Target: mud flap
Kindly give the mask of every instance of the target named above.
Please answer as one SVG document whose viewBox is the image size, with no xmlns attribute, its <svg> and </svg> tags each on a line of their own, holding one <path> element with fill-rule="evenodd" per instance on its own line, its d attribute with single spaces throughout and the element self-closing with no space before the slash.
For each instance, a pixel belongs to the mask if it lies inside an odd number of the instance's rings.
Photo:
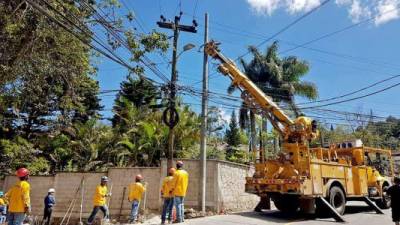
<svg viewBox="0 0 400 225">
<path fill-rule="evenodd" d="M 322 197 L 317 198 L 319 199 L 324 206 L 326 206 L 327 210 L 328 208 L 329 210 L 336 222 L 346 222 L 342 216 L 332 207 L 332 204 L 331 206 L 327 200 L 326 202 L 326 199 Z"/>
<path fill-rule="evenodd" d="M 260 212 L 264 209 L 270 210 L 271 208 L 271 203 L 270 198 L 267 194 L 267 196 L 262 196 L 260 197 L 260 201 L 257 205 L 254 210 L 256 212 Z"/>
<path fill-rule="evenodd" d="M 369 206 L 375 210 L 377 214 L 384 214 L 384 213 L 370 198 L 366 197 L 364 197 L 364 200 L 368 205 Z"/>
</svg>

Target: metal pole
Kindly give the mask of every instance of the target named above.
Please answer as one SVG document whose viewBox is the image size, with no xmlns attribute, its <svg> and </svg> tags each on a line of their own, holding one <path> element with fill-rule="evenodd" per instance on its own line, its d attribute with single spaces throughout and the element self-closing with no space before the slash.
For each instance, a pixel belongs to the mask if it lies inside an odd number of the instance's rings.
<svg viewBox="0 0 400 225">
<path fill-rule="evenodd" d="M 176 67 L 177 59 L 177 48 L 179 32 L 178 28 L 179 26 L 179 22 L 180 18 L 177 16 L 175 16 L 174 25 L 173 29 L 174 29 L 173 50 L 172 65 L 171 78 L 171 82 L 170 86 L 171 90 L 170 95 L 170 106 L 171 108 L 175 108 L 176 85 L 177 79 Z M 173 167 L 173 163 L 174 143 L 174 127 L 170 127 L 169 129 L 168 142 L 168 155 L 167 168 L 169 168 Z M 173 118 L 172 109 L 170 112 L 170 118 Z"/>
<path fill-rule="evenodd" d="M 202 106 L 202 110 L 201 133 L 201 141 L 200 152 L 201 154 L 200 159 L 201 167 L 200 165 L 201 171 L 201 183 L 200 194 L 199 199 L 202 213 L 205 215 L 206 209 L 205 207 L 206 203 L 206 177 L 207 173 L 206 168 L 206 160 L 207 155 L 206 153 L 207 135 L 207 131 L 208 97 L 208 55 L 204 50 L 203 63 L 203 83 Z M 204 44 L 208 43 L 208 15 L 206 12 L 205 17 L 205 29 Z"/>
</svg>

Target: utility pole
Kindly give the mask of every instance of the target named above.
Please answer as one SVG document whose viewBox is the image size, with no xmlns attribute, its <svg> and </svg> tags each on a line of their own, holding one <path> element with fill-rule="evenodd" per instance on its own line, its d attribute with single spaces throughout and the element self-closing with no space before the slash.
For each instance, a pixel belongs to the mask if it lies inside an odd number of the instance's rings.
<svg viewBox="0 0 400 225">
<path fill-rule="evenodd" d="M 205 215 L 206 209 L 206 178 L 207 174 L 206 165 L 206 161 L 207 153 L 206 155 L 207 143 L 207 125 L 208 103 L 208 55 L 204 50 L 203 63 L 203 78 L 202 103 L 202 107 L 201 136 L 200 157 L 201 179 L 201 183 L 199 201 L 203 215 Z M 206 12 L 205 17 L 205 27 L 204 46 L 208 41 L 208 15 Z"/>
<path fill-rule="evenodd" d="M 163 15 L 160 16 L 161 20 L 156 24 L 161 28 L 170 29 L 174 31 L 173 44 L 172 68 L 171 75 L 171 80 L 169 85 L 170 90 L 169 103 L 167 108 L 163 114 L 163 120 L 165 124 L 169 127 L 168 144 L 168 157 L 167 168 L 173 167 L 174 140 L 175 133 L 174 128 L 179 121 L 179 116 L 177 111 L 175 107 L 176 93 L 177 71 L 176 73 L 177 55 L 178 43 L 179 31 L 189 32 L 196 33 L 197 21 L 193 20 L 193 26 L 179 24 L 181 17 L 183 13 L 181 11 L 179 16 L 175 16 L 174 22 L 167 21 Z"/>
</svg>

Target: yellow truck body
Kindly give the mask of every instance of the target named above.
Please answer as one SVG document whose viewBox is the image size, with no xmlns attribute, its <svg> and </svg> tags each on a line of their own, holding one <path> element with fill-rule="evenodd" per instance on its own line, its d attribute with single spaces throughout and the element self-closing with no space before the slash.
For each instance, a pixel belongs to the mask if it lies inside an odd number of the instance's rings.
<svg viewBox="0 0 400 225">
<path fill-rule="evenodd" d="M 233 61 L 223 55 L 219 49 L 219 43 L 211 41 L 204 45 L 205 53 L 220 62 L 218 68 L 221 73 L 229 77 L 235 87 L 242 91 L 241 97 L 246 105 L 254 112 L 267 118 L 281 137 L 282 143 L 282 151 L 277 159 L 266 160 L 263 150 L 253 156 L 257 159 L 254 176 L 246 178 L 246 192 L 260 195 L 261 199 L 260 205 L 267 198 L 272 198 L 277 208 L 283 211 L 296 211 L 300 209 L 307 212 L 312 212 L 320 208 L 318 202 L 336 213 L 344 214 L 346 201 L 354 199 L 363 199 L 370 205 L 379 210 L 371 200 L 375 200 L 382 208 L 389 208 L 390 200 L 384 191 L 386 187 L 390 186 L 393 175 L 393 164 L 390 151 L 386 150 L 364 147 L 360 140 L 356 140 L 334 144 L 327 148 L 309 148 L 310 143 L 318 136 L 317 122 L 307 117 L 303 116 L 292 119 L 281 108 L 242 72 Z"/>
<path fill-rule="evenodd" d="M 318 197 L 330 198 L 332 187 L 338 187 L 342 192 L 344 199 L 333 199 L 328 199 L 332 206 L 336 208 L 342 215 L 344 211 L 344 205 L 347 200 L 356 199 L 363 197 L 368 197 L 376 201 L 381 208 L 386 208 L 390 207 L 390 200 L 385 194 L 384 189 L 391 185 L 393 173 L 393 164 L 390 150 L 376 149 L 362 146 L 349 148 L 337 148 L 334 146 L 330 148 L 309 148 L 305 145 L 300 145 L 297 143 L 286 143 L 282 145 L 283 151 L 278 159 L 261 161 L 255 164 L 255 172 L 253 177 L 246 177 L 246 192 L 256 194 L 260 196 L 270 196 L 279 210 L 280 206 L 280 201 L 290 202 L 293 208 L 297 205 L 296 210 L 302 206 L 301 201 L 304 200 L 316 199 Z M 375 155 L 374 162 L 368 160 L 371 155 Z M 295 210 L 293 209 L 287 209 L 282 206 L 281 210 L 286 211 Z M 378 168 L 374 165 L 383 165 L 382 168 Z M 289 199 L 285 195 L 292 195 Z M 375 156 L 379 154 L 379 159 Z"/>
</svg>

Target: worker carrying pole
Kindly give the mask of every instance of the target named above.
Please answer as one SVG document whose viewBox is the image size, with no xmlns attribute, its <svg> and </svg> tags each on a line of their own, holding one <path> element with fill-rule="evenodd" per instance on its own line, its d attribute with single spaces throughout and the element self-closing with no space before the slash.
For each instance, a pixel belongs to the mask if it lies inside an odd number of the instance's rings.
<svg viewBox="0 0 400 225">
<path fill-rule="evenodd" d="M 104 219 L 108 219 L 109 217 L 109 211 L 106 202 L 106 197 L 108 197 L 112 195 L 112 194 L 108 192 L 108 190 L 107 185 L 109 180 L 107 176 L 103 176 L 101 179 L 101 183 L 96 188 L 95 195 L 94 193 L 93 201 L 94 207 L 90 216 L 88 220 L 88 225 L 92 224 L 99 210 L 103 211 Z"/>
<path fill-rule="evenodd" d="M 8 225 L 22 225 L 23 222 L 26 216 L 30 214 L 31 210 L 30 195 L 30 184 L 28 183 L 29 175 L 29 170 L 25 168 L 21 168 L 16 171 L 16 176 L 20 179 L 16 183 L 5 195 L 6 200 L 9 202 L 9 206 L 8 211 L 9 211 L 7 221 L 8 219 Z"/>
</svg>

